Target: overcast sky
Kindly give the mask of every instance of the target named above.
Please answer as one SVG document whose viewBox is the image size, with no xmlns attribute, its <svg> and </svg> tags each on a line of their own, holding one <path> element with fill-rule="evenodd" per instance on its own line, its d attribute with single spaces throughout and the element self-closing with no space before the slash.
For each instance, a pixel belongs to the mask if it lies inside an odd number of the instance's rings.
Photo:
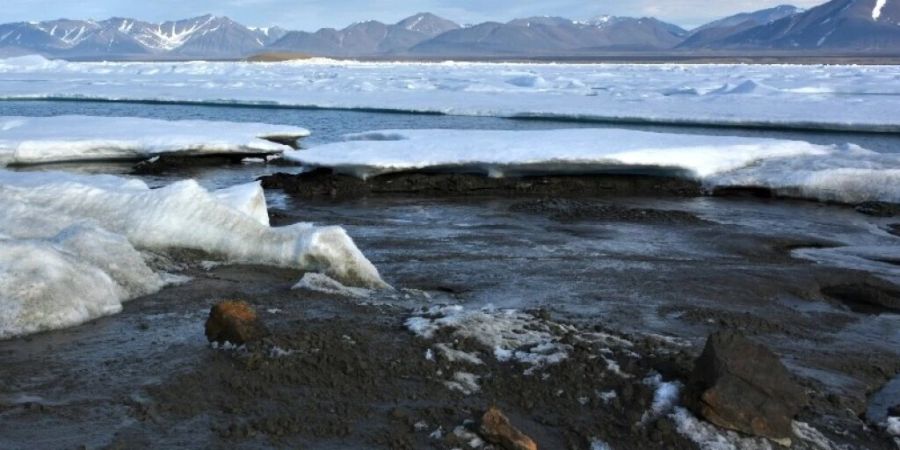
<svg viewBox="0 0 900 450">
<path fill-rule="evenodd" d="M 0 22 L 41 20 L 61 18 L 84 18 L 103 19 L 112 16 L 125 16 L 151 21 L 185 18 L 210 13 L 227 16 L 251 26 L 264 26 L 277 25 L 290 29 L 313 30 L 323 27 L 343 27 L 356 21 L 375 19 L 387 22 L 394 22 L 418 12 L 429 11 L 461 23 L 474 23 L 490 20 L 504 21 L 514 18 L 542 15 L 556 15 L 576 19 L 583 19 L 605 14 L 625 16 L 653 16 L 687 27 L 699 25 L 715 19 L 739 12 L 750 11 L 783 4 L 786 0 L 0 0 Z M 796 0 L 791 3 L 801 7 L 811 7 L 825 0 Z"/>
</svg>

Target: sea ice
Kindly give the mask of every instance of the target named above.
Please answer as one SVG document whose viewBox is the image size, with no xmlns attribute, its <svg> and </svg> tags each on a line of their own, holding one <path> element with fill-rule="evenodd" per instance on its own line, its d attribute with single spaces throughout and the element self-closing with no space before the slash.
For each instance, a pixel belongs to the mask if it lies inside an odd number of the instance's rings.
<svg viewBox="0 0 900 450">
<path fill-rule="evenodd" d="M 94 318 L 119 312 L 123 300 L 154 292 L 163 287 L 163 280 L 147 266 L 141 254 L 122 236 L 89 226 L 73 225 L 46 239 L 0 239 L 0 339 L 79 324 Z"/>
<path fill-rule="evenodd" d="M 52 117 L 0 117 L 0 165 L 20 165 L 70 161 L 146 159 L 164 153 L 187 155 L 281 153 L 291 147 L 265 139 L 270 137 L 298 139 L 310 135 L 305 128 L 254 123 L 236 123 L 192 120 L 176 121 L 121 117 L 56 116 Z"/>
<path fill-rule="evenodd" d="M 495 176 L 530 174 L 603 173 L 657 174 L 697 179 L 711 189 L 721 187 L 765 187 L 787 196 L 851 203 L 873 200 L 900 203 L 900 154 L 879 154 L 854 145 L 834 146 L 816 145 L 801 141 L 702 135 L 658 133 L 617 129 L 566 129 L 531 131 L 436 130 L 387 130 L 348 135 L 344 141 L 315 147 L 308 150 L 285 152 L 285 158 L 304 165 L 327 167 L 364 178 L 383 173 L 427 168 L 479 173 Z"/>
<path fill-rule="evenodd" d="M 375 288 L 387 287 L 372 264 L 365 258 L 344 230 L 338 227 L 316 227 L 308 223 L 272 229 L 262 217 L 265 201 L 258 183 L 234 187 L 218 194 L 207 191 L 193 181 L 182 181 L 157 189 L 149 189 L 143 182 L 108 176 L 91 176 L 49 172 L 0 172 L 0 258 L 0 338 L 73 325 L 121 310 L 121 302 L 161 289 L 164 280 L 148 267 L 140 250 L 164 251 L 174 248 L 200 250 L 233 262 L 265 264 L 322 272 L 348 285 Z"/>
<path fill-rule="evenodd" d="M 559 118 L 613 122 L 621 121 L 650 123 L 838 129 L 843 130 L 900 131 L 900 83 L 894 66 L 678 64 L 646 65 L 624 64 L 540 64 L 452 62 L 432 63 L 361 62 L 318 59 L 280 63 L 210 62 L 128 62 L 108 63 L 49 61 L 36 55 L 0 60 L 0 81 L 4 85 L 2 99 L 42 99 L 53 98 L 198 102 L 202 103 L 301 106 L 350 109 L 376 109 L 482 116 Z M 872 17 L 882 10 L 876 7 Z"/>
</svg>

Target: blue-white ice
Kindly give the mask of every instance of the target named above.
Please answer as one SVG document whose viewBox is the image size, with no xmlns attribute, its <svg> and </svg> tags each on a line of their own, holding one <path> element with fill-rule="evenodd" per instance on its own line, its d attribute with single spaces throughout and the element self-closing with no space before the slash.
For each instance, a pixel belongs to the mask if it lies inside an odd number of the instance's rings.
<svg viewBox="0 0 900 450">
<path fill-rule="evenodd" d="M 49 61 L 36 55 L 0 60 L 0 80 L 3 98 L 82 98 L 268 104 L 341 108 L 369 108 L 467 115 L 559 117 L 596 120 L 888 131 L 900 131 L 900 70 L 897 66 L 753 65 L 709 65 L 549 64 L 435 63 L 402 63 L 317 60 L 277 63 L 211 62 L 103 63 Z"/>
<path fill-rule="evenodd" d="M 190 179 L 154 190 L 139 181 L 109 176 L 74 175 L 58 172 L 29 173 L 0 171 L 0 277 L 0 338 L 70 326 L 121 310 L 123 302 L 163 288 L 163 279 L 147 265 L 142 252 L 175 249 L 192 249 L 208 252 L 228 261 L 271 265 L 322 272 L 348 285 L 373 288 L 386 287 L 377 270 L 363 255 L 341 227 L 317 227 L 307 223 L 279 228 L 269 227 L 264 195 L 258 182 L 211 193 Z"/>
<path fill-rule="evenodd" d="M 800 141 L 754 138 L 657 133 L 604 128 L 525 131 L 464 130 L 385 130 L 347 136 L 344 141 L 285 153 L 287 159 L 306 165 L 325 167 L 362 177 L 405 170 L 432 169 L 481 172 L 495 177 L 528 173 L 652 173 L 697 179 L 710 189 L 722 187 L 764 187 L 787 196 L 848 203 L 871 201 L 900 202 L 900 154 L 880 154 L 851 145 L 818 145 Z"/>
<path fill-rule="evenodd" d="M 193 120 L 175 121 L 122 117 L 65 116 L 47 117 L 0 117 L 0 166 L 14 164 L 18 165 L 70 161 L 141 159 L 167 153 L 176 153 L 184 155 L 233 154 L 275 154 L 291 148 L 286 145 L 266 140 L 271 137 L 296 139 L 310 135 L 305 128 L 254 123 L 239 123 Z"/>
</svg>

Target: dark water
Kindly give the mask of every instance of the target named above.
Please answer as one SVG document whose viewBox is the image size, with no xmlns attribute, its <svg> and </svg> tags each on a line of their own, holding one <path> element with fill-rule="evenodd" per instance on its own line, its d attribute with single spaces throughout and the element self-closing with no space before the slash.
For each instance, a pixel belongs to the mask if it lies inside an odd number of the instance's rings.
<svg viewBox="0 0 900 450">
<path fill-rule="evenodd" d="M 361 111 L 293 108 L 236 105 L 232 106 L 85 101 L 0 101 L 0 115 L 45 116 L 76 114 L 80 115 L 137 117 L 174 120 L 211 120 L 245 122 L 257 122 L 305 127 L 312 131 L 312 136 L 305 140 L 306 146 L 337 141 L 343 134 L 382 129 L 426 129 L 430 128 L 520 130 L 580 128 L 624 128 L 647 131 L 687 134 L 723 135 L 803 140 L 822 145 L 853 143 L 874 151 L 889 153 L 900 153 L 900 135 L 886 133 L 808 132 L 777 130 L 684 126 L 637 125 L 527 119 L 518 119 Z"/>
</svg>

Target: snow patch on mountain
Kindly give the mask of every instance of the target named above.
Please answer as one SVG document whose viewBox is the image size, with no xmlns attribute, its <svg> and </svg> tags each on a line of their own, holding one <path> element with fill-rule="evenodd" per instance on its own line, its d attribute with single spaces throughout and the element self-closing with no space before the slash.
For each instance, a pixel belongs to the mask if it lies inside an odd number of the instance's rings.
<svg viewBox="0 0 900 450">
<path fill-rule="evenodd" d="M 876 0 L 876 3 L 874 8 L 872 12 L 872 18 L 877 21 L 881 16 L 884 7 L 886 6 L 887 0 Z"/>
</svg>

